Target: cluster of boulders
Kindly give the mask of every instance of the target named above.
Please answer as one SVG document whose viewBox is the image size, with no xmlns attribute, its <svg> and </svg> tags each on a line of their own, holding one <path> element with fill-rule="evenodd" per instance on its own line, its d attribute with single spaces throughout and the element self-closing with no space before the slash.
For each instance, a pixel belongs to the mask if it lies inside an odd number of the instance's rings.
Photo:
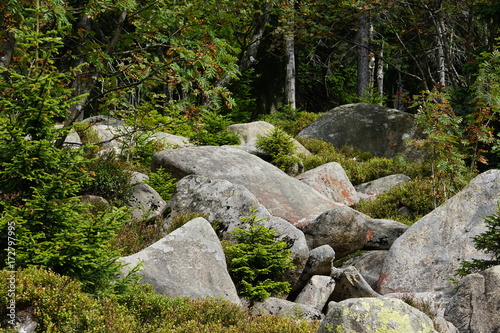
<svg viewBox="0 0 500 333">
<path fill-rule="evenodd" d="M 137 208 L 136 219 L 156 217 L 165 231 L 176 217 L 190 213 L 203 213 L 203 217 L 195 218 L 138 253 L 119 259 L 125 266 L 124 273 L 141 263 L 142 282 L 151 283 L 157 292 L 171 297 L 186 296 L 194 298 L 219 297 L 240 305 L 245 303 L 239 297 L 227 270 L 220 239 L 230 239 L 233 228 L 246 228 L 240 217 L 249 218 L 253 209 L 265 225 L 272 228 L 291 245 L 294 267 L 282 278 L 293 286 L 286 298 L 273 297 L 252 306 L 253 313 L 273 313 L 292 317 L 322 320 L 319 332 L 434 332 L 487 333 L 500 332 L 500 266 L 463 278 L 457 285 L 455 271 L 463 260 L 489 257 L 474 247 L 470 238 L 486 230 L 483 218 L 496 212 L 500 192 L 500 170 L 491 170 L 479 175 L 459 193 L 410 227 L 392 220 L 374 219 L 352 208 L 359 200 L 374 197 L 393 186 L 409 180 L 405 175 L 396 175 L 354 187 L 339 163 L 329 163 L 293 177 L 267 162 L 255 145 L 256 136 L 270 133 L 272 125 L 262 122 L 234 125 L 230 129 L 241 137 L 241 146 L 190 146 L 186 139 L 165 134 L 156 134 L 157 138 L 173 142 L 177 148 L 159 151 L 153 156 L 152 170 L 163 169 L 179 180 L 173 198 L 166 202 L 150 187 L 144 183 L 144 177 L 137 173 L 130 206 Z M 402 152 L 410 154 L 402 141 L 415 133 L 411 116 L 400 111 L 362 104 L 332 110 L 298 135 L 327 140 L 337 145 L 352 144 L 376 155 L 390 157 Z M 106 133 L 119 133 L 118 124 L 96 122 L 97 129 Z M 344 264 L 336 268 L 332 262 L 345 258 Z M 348 258 L 361 250 L 365 251 L 360 256 Z M 297 142 L 296 149 L 304 150 Z"/>
</svg>

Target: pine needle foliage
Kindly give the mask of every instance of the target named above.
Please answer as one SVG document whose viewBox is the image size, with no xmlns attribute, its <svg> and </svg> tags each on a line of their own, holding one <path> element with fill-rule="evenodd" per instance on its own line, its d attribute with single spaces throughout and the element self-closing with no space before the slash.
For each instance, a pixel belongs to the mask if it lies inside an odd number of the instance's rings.
<svg viewBox="0 0 500 333">
<path fill-rule="evenodd" d="M 248 298 L 251 301 L 262 301 L 274 294 L 287 293 L 290 289 L 290 284 L 287 282 L 279 281 L 279 279 L 287 269 L 293 268 L 291 252 L 287 243 L 285 240 L 276 240 L 276 231 L 260 224 L 265 219 L 258 219 L 256 216 L 256 211 L 252 210 L 250 218 L 241 217 L 242 222 L 250 224 L 248 229 L 243 229 L 237 228 L 231 233 L 237 243 L 224 246 L 227 260 L 229 272 L 234 281 L 241 296 Z"/>
<path fill-rule="evenodd" d="M 493 214 L 484 218 L 487 229 L 486 231 L 472 238 L 475 248 L 491 255 L 492 259 L 473 259 L 470 261 L 465 261 L 461 263 L 461 268 L 457 270 L 457 275 L 464 276 L 476 272 L 482 271 L 486 269 L 500 264 L 500 202 L 497 211 Z"/>
</svg>

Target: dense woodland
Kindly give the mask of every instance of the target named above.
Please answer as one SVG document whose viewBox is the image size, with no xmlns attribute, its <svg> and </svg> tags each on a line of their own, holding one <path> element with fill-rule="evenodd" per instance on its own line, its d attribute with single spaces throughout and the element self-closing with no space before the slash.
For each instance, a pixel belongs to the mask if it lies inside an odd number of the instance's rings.
<svg viewBox="0 0 500 333">
<path fill-rule="evenodd" d="M 147 331 L 156 332 L 161 325 L 155 315 L 182 305 L 182 316 L 171 320 L 191 322 L 186 332 L 200 329 L 186 314 L 209 305 L 161 299 L 148 289 L 133 284 L 133 279 L 113 283 L 119 268 L 113 259 L 149 244 L 158 236 L 145 229 L 123 228 L 130 214 L 123 206 L 130 169 L 146 172 L 153 152 L 161 149 L 142 135 L 150 130 L 182 135 L 199 144 L 231 144 L 235 139 L 223 131 L 228 124 L 263 119 L 280 126 L 292 136 L 318 115 L 340 105 L 357 102 L 379 104 L 416 114 L 416 120 L 428 137 L 412 143 L 431 152 L 426 166 L 405 162 L 361 158 L 318 142 L 302 142 L 315 155 L 303 164 L 310 168 L 331 160 L 342 162 L 353 182 L 370 180 L 385 173 L 408 171 L 417 181 L 393 196 L 419 196 L 414 208 L 421 216 L 461 188 L 477 172 L 498 167 L 498 115 L 500 104 L 500 54 L 497 49 L 500 35 L 500 2 L 492 0 L 350 0 L 340 1 L 258 0 L 242 1 L 153 0 L 5 0 L 0 2 L 0 223 L 2 245 L 15 232 L 16 264 L 23 289 L 20 305 L 36 304 L 47 311 L 42 326 L 56 330 L 69 324 L 67 331 L 82 331 L 89 316 L 109 331 L 133 331 L 149 322 Z M 106 115 L 125 121 L 133 130 L 123 136 L 134 141 L 123 160 L 96 156 L 99 143 L 80 121 L 93 115 Z M 47 303 L 39 287 L 51 280 L 50 291 L 63 294 L 66 287 L 93 315 L 72 313 L 65 319 Z M 221 316 L 249 326 L 245 332 L 262 331 L 259 325 L 269 328 L 273 319 L 264 324 L 243 322 L 244 315 L 228 305 L 212 304 Z M 79 202 L 81 194 L 99 194 L 110 200 L 113 208 L 91 207 Z M 78 131 L 85 145 L 80 149 L 67 149 L 62 146 L 71 128 Z M 150 179 L 168 195 L 175 184 L 161 174 L 150 174 Z M 313 325 L 283 329 L 285 324 L 274 322 L 277 332 L 313 332 Z M 1 253 L 3 279 L 9 267 L 9 253 Z M 118 312 L 106 322 L 109 308 L 128 308 L 131 312 Z M 156 310 L 139 315 L 141 302 Z M 72 297 L 57 306 L 75 308 Z M 141 245 L 130 245 L 131 239 L 138 240 Z"/>
</svg>

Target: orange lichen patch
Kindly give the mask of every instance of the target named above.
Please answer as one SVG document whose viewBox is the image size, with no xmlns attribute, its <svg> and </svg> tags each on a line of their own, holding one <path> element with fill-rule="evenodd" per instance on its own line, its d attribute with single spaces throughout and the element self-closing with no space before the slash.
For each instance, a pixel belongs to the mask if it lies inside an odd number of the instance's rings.
<svg viewBox="0 0 500 333">
<path fill-rule="evenodd" d="M 368 228 L 366 235 L 366 241 L 368 241 L 372 239 L 372 238 L 375 233 L 375 231 L 370 228 Z"/>
</svg>

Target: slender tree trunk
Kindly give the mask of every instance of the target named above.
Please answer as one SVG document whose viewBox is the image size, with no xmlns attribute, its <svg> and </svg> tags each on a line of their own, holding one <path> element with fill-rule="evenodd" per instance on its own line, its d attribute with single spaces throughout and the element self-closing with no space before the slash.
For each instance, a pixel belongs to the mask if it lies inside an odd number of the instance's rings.
<svg viewBox="0 0 500 333">
<path fill-rule="evenodd" d="M 294 1 L 292 0 L 290 3 L 291 9 L 291 13 L 288 22 L 289 29 L 285 33 L 285 45 L 286 61 L 285 92 L 285 104 L 289 106 L 292 109 L 296 109 L 296 78 L 295 55 L 295 44 L 293 28 L 294 24 L 294 20 L 293 16 L 294 10 Z"/>
<path fill-rule="evenodd" d="M 356 38 L 357 42 L 358 49 L 357 66 L 358 71 L 357 74 L 357 87 L 358 97 L 361 101 L 364 98 L 366 98 L 369 91 L 370 77 L 370 70 L 369 66 L 370 60 L 370 52 L 369 48 L 370 38 L 370 28 L 368 18 L 364 12 L 360 12 L 358 22 L 358 30 Z"/>
<path fill-rule="evenodd" d="M 383 55 L 384 57 L 383 50 L 383 42 L 382 42 L 379 54 L 378 59 L 376 74 L 377 85 L 380 102 L 381 105 L 382 103 L 384 92 L 384 68 Z"/>
</svg>

